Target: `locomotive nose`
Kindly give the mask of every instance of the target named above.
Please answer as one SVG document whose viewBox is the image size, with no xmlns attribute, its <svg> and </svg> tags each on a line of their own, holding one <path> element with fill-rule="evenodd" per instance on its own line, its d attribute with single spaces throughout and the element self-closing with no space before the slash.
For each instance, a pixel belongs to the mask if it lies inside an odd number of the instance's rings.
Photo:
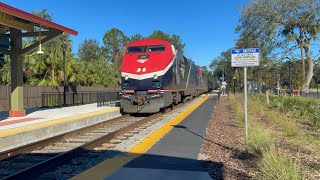
<svg viewBox="0 0 320 180">
<path fill-rule="evenodd" d="M 124 80 L 122 85 L 124 89 L 135 90 L 139 91 L 140 90 L 158 89 L 161 87 L 161 82 L 162 78 L 161 77 L 157 77 L 157 79 L 154 79 L 153 77 L 151 78 L 140 80 L 132 79 Z"/>
</svg>

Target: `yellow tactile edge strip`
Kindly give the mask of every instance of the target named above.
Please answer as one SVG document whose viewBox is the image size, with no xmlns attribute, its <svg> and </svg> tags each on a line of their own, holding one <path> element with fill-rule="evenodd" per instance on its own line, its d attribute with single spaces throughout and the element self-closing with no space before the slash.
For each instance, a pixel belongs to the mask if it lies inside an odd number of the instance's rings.
<svg viewBox="0 0 320 180">
<path fill-rule="evenodd" d="M 30 131 L 47 127 L 51 126 L 68 122 L 73 121 L 79 120 L 90 117 L 112 112 L 119 110 L 119 107 L 114 107 L 109 109 L 97 111 L 75 116 L 58 119 L 51 120 L 49 121 L 32 124 L 25 126 L 19 127 L 3 130 L 0 131 L 0 138 L 3 137 L 10 136 L 26 132 Z"/>
<path fill-rule="evenodd" d="M 126 156 L 122 157 L 111 158 L 104 161 L 82 173 L 70 179 L 76 180 L 99 179 L 103 179 L 110 175 L 128 163 L 132 160 L 140 156 L 146 152 L 174 127 L 176 125 L 183 121 L 183 120 L 203 103 L 207 100 L 209 96 L 206 96 L 198 102 L 183 112 L 163 126 L 155 132 L 143 140 L 129 151 Z"/>
</svg>

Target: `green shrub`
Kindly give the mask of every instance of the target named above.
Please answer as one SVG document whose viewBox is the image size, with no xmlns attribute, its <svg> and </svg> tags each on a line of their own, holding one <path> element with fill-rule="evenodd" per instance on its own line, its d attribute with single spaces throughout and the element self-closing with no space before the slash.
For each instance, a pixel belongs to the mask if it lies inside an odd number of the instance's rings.
<svg viewBox="0 0 320 180">
<path fill-rule="evenodd" d="M 315 105 L 309 107 L 309 109 L 310 117 L 311 121 L 315 128 L 319 128 L 320 126 L 320 107 L 318 106 L 313 106 Z"/>
<path fill-rule="evenodd" d="M 294 97 L 290 96 L 280 96 L 282 97 L 271 95 L 270 98 L 270 102 L 269 107 L 280 110 L 279 111 L 279 112 L 289 114 L 297 118 L 304 118 L 310 121 L 310 122 L 315 128 L 319 128 L 320 126 L 320 102 L 319 100 L 306 98 L 295 96 Z M 256 94 L 251 96 L 251 99 L 256 101 L 265 102 L 266 97 L 265 96 L 265 95 Z"/>
<path fill-rule="evenodd" d="M 296 180 L 303 179 L 297 164 L 291 159 L 286 158 L 286 156 L 275 152 L 276 151 L 267 151 L 263 153 L 263 157 L 258 167 L 261 172 L 266 179 L 283 180 Z"/>
<path fill-rule="evenodd" d="M 235 98 L 239 98 L 237 96 L 231 95 L 230 94 L 229 103 L 229 104 L 233 110 L 237 117 L 239 117 L 238 121 L 242 126 L 244 125 L 244 121 L 243 106 L 239 106 L 240 102 Z"/>
<path fill-rule="evenodd" d="M 262 153 L 270 150 L 275 148 L 275 143 L 273 138 L 269 130 L 262 126 L 258 124 L 254 124 L 252 123 L 249 128 L 248 139 L 248 147 L 259 154 L 263 154 Z"/>
<path fill-rule="evenodd" d="M 301 97 L 292 97 L 288 96 L 284 97 L 280 97 L 272 95 L 270 97 L 270 104 L 266 106 L 266 96 L 258 94 L 254 94 L 249 97 L 248 107 L 249 111 L 249 127 L 248 148 L 260 154 L 260 162 L 258 166 L 259 171 L 263 174 L 263 179 L 302 179 L 307 178 L 302 174 L 302 170 L 298 167 L 299 163 L 290 158 L 286 153 L 279 153 L 276 147 L 276 142 L 273 137 L 272 128 L 268 129 L 268 128 L 258 123 L 265 121 L 276 125 L 276 128 L 280 128 L 283 133 L 288 137 L 296 136 L 296 140 L 305 141 L 318 146 L 318 140 L 308 133 L 306 133 L 307 136 L 301 131 L 297 122 L 302 118 L 308 121 L 315 127 L 320 127 L 320 102 L 317 100 L 309 99 Z M 241 102 L 234 97 L 230 103 L 231 106 L 238 111 L 241 115 L 239 119 L 243 122 L 243 107 Z M 273 110 L 268 110 L 268 108 L 277 109 L 277 111 Z M 266 125 L 271 125 L 267 123 Z"/>
<path fill-rule="evenodd" d="M 295 121 L 288 118 L 279 116 L 279 114 L 275 113 L 266 113 L 266 118 L 276 123 L 278 127 L 280 127 L 287 137 L 292 137 L 298 134 L 299 130 Z"/>
</svg>

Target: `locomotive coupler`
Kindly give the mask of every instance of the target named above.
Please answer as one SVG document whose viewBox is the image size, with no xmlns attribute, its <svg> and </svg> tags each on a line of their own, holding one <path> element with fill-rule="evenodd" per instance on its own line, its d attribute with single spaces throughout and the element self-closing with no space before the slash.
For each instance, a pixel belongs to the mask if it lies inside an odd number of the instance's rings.
<svg viewBox="0 0 320 180">
<path fill-rule="evenodd" d="M 136 102 L 138 106 L 140 106 L 146 103 L 147 101 L 147 100 L 146 96 L 142 95 L 139 95 L 135 97 L 135 102 Z"/>
<path fill-rule="evenodd" d="M 145 107 L 148 103 L 149 101 L 145 95 L 139 95 L 135 97 L 135 102 L 137 105 L 137 107 L 139 111 Z"/>
</svg>

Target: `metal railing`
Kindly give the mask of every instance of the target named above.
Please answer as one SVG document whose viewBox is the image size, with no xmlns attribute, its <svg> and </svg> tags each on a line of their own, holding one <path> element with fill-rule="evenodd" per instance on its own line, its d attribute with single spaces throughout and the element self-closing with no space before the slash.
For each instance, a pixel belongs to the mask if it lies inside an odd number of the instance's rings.
<svg viewBox="0 0 320 180">
<path fill-rule="evenodd" d="M 320 99 L 320 94 L 316 92 L 310 92 L 312 91 L 308 92 L 305 92 L 301 93 L 301 96 L 303 96 L 307 98 L 309 98 Z"/>
<path fill-rule="evenodd" d="M 47 107 L 62 106 L 63 102 L 62 103 L 63 94 L 57 93 L 53 93 L 49 92 L 49 93 L 44 92 L 43 94 L 42 92 L 42 107 Z"/>
<path fill-rule="evenodd" d="M 97 95 L 97 106 L 99 107 L 109 105 L 111 105 L 112 102 L 115 102 L 120 100 L 120 95 L 118 91 L 116 92 L 99 92 Z"/>
<path fill-rule="evenodd" d="M 98 107 L 105 105 L 110 105 L 111 100 L 112 101 L 116 101 L 120 99 L 119 92 L 117 91 L 110 91 L 106 92 L 80 92 L 76 93 L 68 92 L 66 94 L 66 102 L 64 102 L 63 97 L 63 93 L 58 93 L 46 92 L 42 93 L 42 107 L 47 107 L 64 106 L 68 106 L 86 104 L 97 103 Z"/>
<path fill-rule="evenodd" d="M 49 104 L 55 104 L 60 105 L 63 103 L 63 99 L 59 99 L 59 91 L 62 95 L 64 90 L 63 86 L 54 87 L 46 86 L 37 86 L 23 85 L 24 108 L 26 109 L 31 108 L 42 107 L 43 104 L 47 106 Z M 87 95 L 83 94 L 84 98 L 83 99 L 83 103 L 87 102 L 86 97 L 89 99 L 95 99 L 90 102 L 97 102 L 96 96 L 97 92 L 111 92 L 120 91 L 119 87 L 114 88 L 106 87 L 82 86 L 76 86 L 70 85 L 67 89 L 69 99 L 67 104 L 73 104 L 73 92 L 75 95 L 75 102 L 79 102 L 80 105 L 82 102 L 81 98 L 82 94 L 80 93 L 90 93 L 93 95 Z M 11 85 L 7 84 L 8 85 L 0 85 L 0 111 L 6 111 L 10 110 L 11 104 Z M 77 98 L 77 94 L 81 94 Z M 57 101 L 61 101 L 60 103 Z"/>
</svg>

